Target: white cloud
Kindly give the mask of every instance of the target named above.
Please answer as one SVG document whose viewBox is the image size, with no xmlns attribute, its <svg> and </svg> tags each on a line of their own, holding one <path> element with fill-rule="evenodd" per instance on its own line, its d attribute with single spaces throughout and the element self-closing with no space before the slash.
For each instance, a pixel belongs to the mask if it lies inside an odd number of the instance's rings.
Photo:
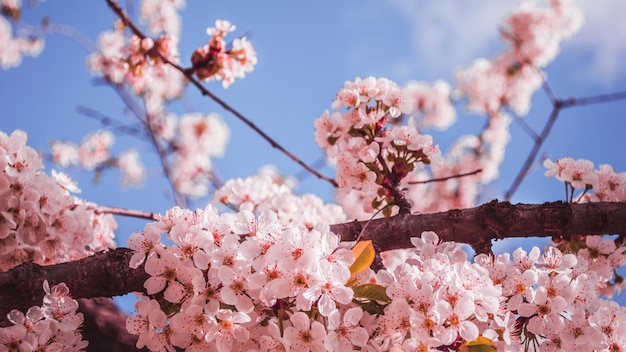
<svg viewBox="0 0 626 352">
<path fill-rule="evenodd" d="M 500 40 L 498 31 L 503 19 L 515 6 L 517 1 L 508 0 L 504 1 L 467 1 L 447 0 L 429 1 L 395 0 L 391 3 L 398 7 L 409 25 L 412 46 L 415 56 L 432 71 L 447 76 L 451 74 L 451 70 L 467 66 L 476 59 L 480 57 L 490 56 L 502 50 L 504 46 Z"/>
<path fill-rule="evenodd" d="M 601 0 L 589 1 L 579 0 L 579 4 L 585 15 L 585 22 L 579 33 L 572 38 L 572 48 L 590 57 L 588 65 L 585 69 L 586 74 L 580 78 L 587 79 L 592 77 L 596 80 L 600 79 L 610 85 L 626 75 L 626 2 L 622 0 Z"/>
<path fill-rule="evenodd" d="M 512 0 L 491 1 L 469 0 L 464 1 L 452 0 L 424 1 L 410 0 L 394 0 L 389 2 L 395 6 L 408 25 L 410 30 L 407 34 L 412 45 L 413 57 L 401 59 L 395 63 L 397 75 L 416 74 L 409 68 L 414 67 L 416 59 L 430 71 L 436 77 L 451 76 L 452 70 L 470 65 L 473 60 L 482 57 L 491 57 L 505 48 L 497 32 L 508 13 L 514 10 L 522 1 Z M 581 79 L 592 77 L 596 80 L 613 83 L 626 73 L 626 0 L 578 0 L 579 4 L 583 10 L 585 17 L 583 28 L 571 38 L 567 46 L 586 57 L 588 66 L 584 68 L 588 75 L 582 75 Z"/>
</svg>

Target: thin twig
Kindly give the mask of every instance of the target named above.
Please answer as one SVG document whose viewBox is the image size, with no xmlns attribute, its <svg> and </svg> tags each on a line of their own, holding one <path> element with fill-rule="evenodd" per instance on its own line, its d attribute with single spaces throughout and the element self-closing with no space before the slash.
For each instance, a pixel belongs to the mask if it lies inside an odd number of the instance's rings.
<svg viewBox="0 0 626 352">
<path fill-rule="evenodd" d="M 307 170 L 302 170 L 300 171 L 294 175 L 294 178 L 299 182 L 301 182 L 305 180 L 311 173 L 307 172 Z M 326 162 L 326 156 L 321 156 L 311 164 L 313 166 L 311 167 L 320 168 L 324 167 L 327 163 Z"/>
<path fill-rule="evenodd" d="M 411 181 L 407 183 L 411 185 L 420 184 L 425 184 L 429 183 L 446 181 L 452 179 L 464 177 L 474 175 L 479 173 L 482 172 L 482 169 L 478 169 L 473 171 L 465 173 L 438 178 L 420 181 Z"/>
<path fill-rule="evenodd" d="M 601 95 L 578 98 L 573 97 L 562 101 L 561 102 L 563 108 L 566 108 L 574 106 L 580 106 L 587 105 L 596 104 L 626 99 L 626 91 L 621 91 L 623 92 L 619 92 Z"/>
<path fill-rule="evenodd" d="M 319 173 L 316 170 L 288 151 L 265 133 L 252 122 L 228 104 L 207 89 L 193 76 L 193 72 L 187 70 L 172 62 L 166 57 L 158 53 L 163 62 L 170 65 L 179 71 L 200 91 L 202 95 L 207 96 L 213 100 L 224 109 L 232 114 L 247 125 L 269 143 L 272 147 L 277 149 L 311 173 L 317 177 L 330 183 L 335 187 L 339 187 L 335 180 Z M 146 38 L 146 36 L 125 13 L 125 11 L 113 0 L 106 0 L 107 3 L 126 26 L 128 26 L 134 34 L 141 38 Z"/>
<path fill-rule="evenodd" d="M 538 138 L 538 134 L 534 130 L 522 117 L 516 116 L 515 115 L 515 120 L 518 124 L 535 142 Z"/>
<path fill-rule="evenodd" d="M 167 151 L 164 149 L 156 138 L 150 123 L 150 118 L 145 110 L 141 108 L 128 92 L 124 89 L 122 85 L 110 84 L 115 90 L 126 105 L 133 113 L 136 117 L 145 127 L 148 132 L 149 130 L 148 136 L 153 147 L 156 150 L 161 166 L 169 185 L 176 204 L 182 207 L 186 207 L 186 200 L 178 191 L 173 181 L 171 168 L 167 161 Z"/>
<path fill-rule="evenodd" d="M 578 98 L 571 98 L 563 100 L 557 98 L 552 90 L 546 82 L 543 83 L 544 90 L 553 104 L 553 109 L 547 122 L 541 134 L 535 138 L 535 143 L 522 168 L 516 177 L 513 183 L 505 195 L 504 200 L 509 201 L 528 173 L 534 162 L 539 150 L 547 138 L 559 114 L 561 109 L 570 107 L 579 106 L 602 103 L 613 101 L 626 99 L 626 91 L 607 94 Z"/>
<path fill-rule="evenodd" d="M 527 174 L 533 163 L 540 149 L 557 119 L 558 116 L 561 109 L 560 101 L 557 100 L 557 102 L 554 106 L 549 118 L 541 134 L 536 139 L 533 147 L 516 178 L 504 197 L 504 201 L 509 201 Z"/>
<path fill-rule="evenodd" d="M 559 100 L 558 98 L 555 94 L 552 89 L 547 82 L 545 76 L 541 70 L 539 70 L 543 77 L 543 81 L 542 88 L 554 106 Z"/>
<path fill-rule="evenodd" d="M 71 26 L 63 24 L 47 24 L 37 26 L 33 25 L 29 25 L 22 27 L 18 30 L 18 34 L 27 36 L 28 35 L 34 36 L 44 34 L 61 34 L 73 40 L 85 49 L 89 53 L 97 51 L 97 47 L 91 40 L 91 39 L 75 28 Z"/>
<path fill-rule="evenodd" d="M 137 210 L 129 209 L 118 207 L 112 207 L 97 205 L 88 204 L 87 208 L 94 211 L 97 214 L 110 214 L 138 218 L 150 220 L 157 220 L 158 214 L 152 212 L 148 212 Z"/>
<path fill-rule="evenodd" d="M 77 113 L 90 118 L 94 119 L 98 121 L 103 125 L 116 131 L 129 135 L 133 137 L 142 139 L 146 140 L 147 136 L 145 135 L 143 130 L 133 126 L 123 124 L 115 119 L 100 112 L 90 108 L 80 105 L 76 109 Z"/>
</svg>

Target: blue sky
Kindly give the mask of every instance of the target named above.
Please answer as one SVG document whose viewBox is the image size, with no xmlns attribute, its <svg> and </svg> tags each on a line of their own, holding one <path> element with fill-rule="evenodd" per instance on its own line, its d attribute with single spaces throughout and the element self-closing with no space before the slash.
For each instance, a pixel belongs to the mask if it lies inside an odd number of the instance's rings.
<svg viewBox="0 0 626 352">
<path fill-rule="evenodd" d="M 234 36 L 247 35 L 257 49 L 259 61 L 253 73 L 224 90 L 218 82 L 208 83 L 207 87 L 250 119 L 289 150 L 310 164 L 323 156 L 315 143 L 313 122 L 330 104 L 344 81 L 366 76 L 387 77 L 402 85 L 410 80 L 429 81 L 443 78 L 454 85 L 454 70 L 468 66 L 479 57 L 490 58 L 505 48 L 497 32 L 505 15 L 518 5 L 518 1 L 427 1 L 393 0 L 289 2 L 285 1 L 188 1 L 181 13 L 183 21 L 180 53 L 182 65 L 188 65 L 190 53 L 209 39 L 204 30 L 218 19 L 227 19 L 238 26 Z M 99 123 L 76 113 L 77 106 L 84 106 L 127 122 L 124 106 L 111 88 L 97 84 L 86 65 L 87 51 L 73 40 L 61 35 L 47 35 L 43 53 L 38 58 L 25 58 L 18 68 L 0 72 L 0 101 L 2 108 L 2 131 L 25 130 L 29 135 L 29 144 L 44 152 L 53 138 L 78 142 L 88 133 L 99 129 Z M 619 0 L 582 2 L 586 17 L 582 30 L 563 45 L 560 55 L 546 70 L 549 83 L 559 97 L 581 97 L 626 90 L 626 3 Z M 618 171 L 626 171 L 624 140 L 626 101 L 564 110 L 539 154 L 556 158 L 568 156 L 589 159 L 597 165 L 608 162 Z M 67 172 L 80 183 L 83 198 L 102 204 L 164 213 L 171 205 L 165 181 L 160 177 L 150 147 L 131 137 L 118 135 L 113 152 L 132 147 L 140 149 L 152 176 L 142 188 L 119 189 L 119 174 L 109 171 L 96 185 L 88 173 L 74 169 Z M 275 150 L 243 124 L 191 88 L 184 97 L 194 109 L 203 113 L 218 112 L 231 128 L 231 139 L 224 157 L 215 161 L 220 178 L 247 177 L 264 165 L 273 164 L 286 175 L 300 174 L 300 167 Z M 37 8 L 23 10 L 23 23 L 36 24 L 46 15 L 51 22 L 71 25 L 95 43 L 100 32 L 111 29 L 115 17 L 103 1 L 58 1 L 43 1 Z M 514 122 L 511 131 L 512 137 L 499 179 L 484 189 L 483 201 L 503 197 L 532 147 L 532 139 Z M 539 163 L 513 197 L 512 202 L 538 203 L 564 199 L 563 184 L 543 176 L 544 170 Z M 478 131 L 485 122 L 484 116 L 464 114 L 460 106 L 458 123 L 446 132 L 428 131 L 443 148 L 461 135 Z M 538 92 L 533 99 L 531 111 L 524 119 L 539 132 L 552 109 L 544 93 Z M 317 194 L 327 201 L 333 201 L 333 190 L 329 185 L 312 177 L 305 177 L 296 192 Z M 141 230 L 143 222 L 119 217 L 118 239 L 123 247 L 130 232 Z M 170 108 L 179 114 L 185 112 L 181 104 L 175 102 Z M 319 171 L 334 177 L 334 168 L 324 167 Z M 204 207 L 204 199 L 196 202 L 193 206 Z"/>
</svg>

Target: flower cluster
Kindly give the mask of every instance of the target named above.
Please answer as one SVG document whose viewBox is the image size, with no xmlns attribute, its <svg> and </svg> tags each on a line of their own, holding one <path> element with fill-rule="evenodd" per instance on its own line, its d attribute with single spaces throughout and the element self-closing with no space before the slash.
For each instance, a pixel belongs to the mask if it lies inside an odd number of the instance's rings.
<svg viewBox="0 0 626 352">
<path fill-rule="evenodd" d="M 129 248 L 136 250 L 129 265 L 136 267 L 145 262 L 145 270 L 151 277 L 143 284 L 148 294 L 137 303 L 138 316 L 129 317 L 127 327 L 130 332 L 139 336 L 137 347 L 145 346 L 152 350 L 172 350 L 172 346 L 191 350 L 214 349 L 221 351 L 257 349 L 273 345 L 304 349 L 324 345 L 326 330 L 310 317 L 334 317 L 339 327 L 342 313 L 338 306 L 350 304 L 354 292 L 346 286 L 351 274 L 349 269 L 353 256 L 350 250 L 339 248 L 339 238 L 329 231 L 328 226 L 318 225 L 310 229 L 295 224 L 284 228 L 274 212 L 268 210 L 257 216 L 247 210 L 236 214 L 218 214 L 211 205 L 203 210 L 192 211 L 173 208 L 156 222 L 146 225 L 142 234 L 134 233 L 129 240 Z M 164 232 L 175 245 L 165 245 L 160 239 Z"/>
<path fill-rule="evenodd" d="M 450 96 L 451 88 L 449 84 L 441 79 L 432 84 L 424 83 L 426 82 L 409 81 L 403 88 L 405 95 L 414 103 L 413 110 L 421 115 L 420 121 L 420 126 L 424 128 L 433 127 L 442 130 L 444 130 L 451 126 L 456 120 L 456 111 L 452 105 Z"/>
<path fill-rule="evenodd" d="M 58 141 L 52 142 L 50 147 L 52 161 L 65 168 L 73 165 L 77 165 L 87 170 L 94 170 L 99 173 L 109 167 L 117 167 L 122 173 L 122 183 L 124 186 L 129 185 L 142 185 L 145 174 L 145 170 L 140 160 L 138 152 L 133 149 L 126 150 L 116 157 L 111 156 L 110 149 L 114 142 L 114 136 L 109 130 L 102 130 L 97 132 L 87 135 L 79 145 L 70 142 Z"/>
<path fill-rule="evenodd" d="M 423 232 L 421 237 L 412 239 L 415 249 L 410 250 L 402 262 L 393 264 L 386 260 L 387 270 L 379 271 L 376 275 L 376 280 L 386 287 L 388 302 L 383 311 L 371 324 L 370 334 L 381 350 L 429 350 L 437 348 L 443 350 L 459 350 L 460 346 L 469 342 L 484 341 L 488 346 L 497 343 L 506 344 L 499 336 L 511 333 L 511 327 L 503 323 L 505 315 L 502 309 L 502 287 L 489 278 L 489 271 L 477 264 L 468 262 L 466 253 L 462 250 L 460 245 L 450 242 L 441 242 L 435 232 Z"/>
<path fill-rule="evenodd" d="M 386 351 L 427 350 L 467 350 L 468 346 L 481 346 L 489 350 L 516 351 L 533 347 L 607 351 L 623 345 L 626 328 L 626 309 L 600 298 L 599 294 L 613 292 L 608 289 L 616 268 L 626 264 L 626 247 L 616 247 L 612 240 L 588 235 L 584 248 L 569 254 L 551 246 L 542 255 L 537 247 L 528 253 L 520 248 L 510 255 L 478 255 L 472 264 L 459 244 L 441 241 L 434 232 L 425 232 L 411 241 L 415 247 L 401 255 L 383 253 L 384 269 L 375 273 L 366 268 L 361 252 L 347 250 L 325 224 L 318 224 L 308 229 L 295 223 L 284 225 L 275 212 L 266 210 L 258 216 L 247 210 L 234 214 L 218 214 L 211 205 L 203 210 L 190 211 L 174 208 L 130 238 L 129 245 L 135 252 L 130 262 L 131 268 L 143 265 L 150 277 L 144 284 L 147 294 L 136 305 L 138 315 L 128 317 L 127 330 L 140 337 L 136 346 L 161 351 L 182 348 L 191 351 L 212 349 L 223 351 L 303 350 L 307 351 L 342 350 Z M 164 233 L 169 241 L 161 240 Z"/>
<path fill-rule="evenodd" d="M 626 172 L 616 173 L 610 165 L 606 164 L 600 165 L 599 169 L 594 169 L 594 165 L 591 161 L 583 159 L 575 160 L 572 158 L 568 157 L 553 161 L 546 159 L 543 164 L 547 169 L 545 175 L 555 177 L 566 184 L 566 197 L 569 202 L 579 201 L 584 198 L 587 201 L 593 202 L 604 201 L 616 201 L 621 202 L 626 201 Z M 574 191 L 581 189 L 584 191 L 574 201 Z M 592 189 L 593 193 L 587 194 Z"/>
<path fill-rule="evenodd" d="M 184 2 L 176 0 L 158 2 L 146 0 L 141 3 L 141 17 L 147 23 L 150 32 L 161 35 L 158 39 L 142 38 L 134 35 L 129 38 L 125 37 L 125 26 L 119 22 L 113 31 L 103 33 L 99 40 L 99 51 L 92 54 L 89 59 L 90 69 L 116 86 L 128 84 L 136 95 L 143 100 L 146 112 L 133 111 L 141 123 L 154 138 L 153 142 L 159 151 L 159 157 L 167 164 L 163 170 L 172 180 L 176 193 L 182 196 L 200 197 L 208 194 L 210 184 L 214 179 L 212 169 L 212 158 L 223 155 L 229 134 L 227 126 L 214 114 L 204 115 L 191 113 L 178 118 L 167 110 L 167 101 L 179 97 L 186 83 L 183 74 L 172 65 L 178 63 L 178 44 L 179 20 L 176 11 Z M 236 78 L 242 78 L 251 71 L 256 63 L 256 53 L 245 37 L 233 40 L 231 48 L 226 47 L 224 36 L 236 28 L 227 21 L 218 21 L 215 26 L 206 30 L 212 37 L 208 44 L 196 50 L 192 58 L 193 67 L 189 69 L 203 80 L 218 79 L 227 87 Z M 89 162 L 102 167 L 115 166 L 120 167 L 123 173 L 123 184 L 136 184 L 143 180 L 144 173 L 137 152 L 131 151 L 122 155 L 117 159 L 90 159 Z M 55 159 L 66 165 L 77 162 L 71 143 L 54 143 L 53 154 L 60 154 Z M 79 158 L 78 163 L 85 163 Z"/>
<path fill-rule="evenodd" d="M 284 227 L 293 224 L 302 224 L 308 228 L 312 228 L 317 222 L 338 223 L 346 221 L 347 217 L 339 206 L 332 204 L 324 204 L 320 198 L 312 194 L 305 194 L 297 197 L 293 192 L 294 185 L 293 180 L 282 178 L 272 167 L 265 167 L 256 175 L 243 179 L 230 179 L 214 193 L 214 199 L 238 211 L 249 211 L 257 213 L 262 213 L 269 210 L 277 214 L 279 220 Z"/>
<path fill-rule="evenodd" d="M 43 285 L 45 293 L 42 306 L 32 306 L 25 314 L 17 310 L 11 311 L 8 315 L 8 319 L 13 325 L 8 327 L 0 328 L 0 350 L 7 351 L 34 352 L 39 351 L 62 351 L 67 352 L 84 351 L 89 342 L 83 340 L 79 329 L 83 323 L 83 313 L 77 313 L 78 305 L 77 301 L 72 298 L 66 285 L 61 283 L 50 288 L 48 282 L 44 281 Z"/>
<path fill-rule="evenodd" d="M 208 187 L 212 174 L 212 158 L 223 156 L 229 136 L 229 130 L 227 125 L 215 114 L 204 115 L 197 113 L 182 115 L 179 121 L 174 150 L 173 173 L 172 177 L 177 190 L 186 195 L 198 197 L 208 194 Z"/>
<path fill-rule="evenodd" d="M 505 320 L 510 330 L 500 334 L 506 343 L 505 351 L 515 351 L 532 349 L 544 351 L 562 350 L 583 351 L 620 351 L 626 344 L 626 308 L 618 306 L 615 302 L 602 299 L 599 294 L 611 293 L 615 287 L 610 288 L 610 281 L 616 268 L 626 264 L 626 247 L 617 248 L 611 239 L 603 239 L 599 236 L 588 236 L 584 242 L 585 247 L 576 253 L 563 252 L 554 246 L 548 247 L 542 255 L 536 246 L 529 252 L 519 249 L 513 252 L 512 258 L 507 254 L 499 255 L 495 258 L 482 254 L 476 257 L 474 261 L 488 269 L 493 282 L 500 284 L 503 294 L 503 305 L 506 310 Z"/>
<path fill-rule="evenodd" d="M 150 33 L 154 35 L 165 34 L 169 34 L 180 38 L 181 19 L 177 11 L 184 5 L 185 1 L 183 0 L 142 0 L 139 9 L 141 20 L 145 22 Z"/>
<path fill-rule="evenodd" d="M 19 21 L 21 14 L 21 8 L 22 4 L 21 0 L 0 0 L 0 14 L 9 18 L 15 21 Z"/>
<path fill-rule="evenodd" d="M 579 29 L 582 23 L 582 13 L 573 0 L 552 0 L 547 7 L 538 7 L 534 1 L 526 1 L 507 19 L 505 27 L 501 30 L 502 38 L 511 45 L 507 51 L 501 54 L 491 61 L 484 59 L 477 60 L 472 66 L 457 73 L 458 86 L 456 92 L 459 97 L 464 96 L 468 98 L 467 108 L 471 111 L 493 115 L 506 106 L 519 115 L 524 115 L 528 112 L 532 95 L 543 83 L 543 74 L 541 69 L 554 59 L 558 53 L 560 43 Z"/>
<path fill-rule="evenodd" d="M 207 44 L 195 50 L 191 58 L 193 71 L 199 79 L 204 81 L 215 80 L 222 81 L 223 88 L 226 88 L 232 84 L 236 78 L 244 78 L 246 73 L 252 72 L 257 62 L 257 58 L 255 49 L 245 36 L 237 38 L 233 40 L 230 49 L 224 39 L 227 34 L 234 31 L 237 27 L 226 20 L 216 20 L 215 27 L 207 28 L 207 34 L 212 37 Z"/>
<path fill-rule="evenodd" d="M 525 115 L 529 109 L 531 96 L 543 83 L 541 68 L 548 64 L 557 54 L 560 43 L 578 29 L 582 18 L 580 11 L 573 1 L 556 0 L 548 2 L 550 6 L 542 7 L 531 1 L 524 2 L 506 21 L 501 32 L 506 42 L 510 44 L 508 50 L 492 60 L 479 59 L 470 67 L 457 72 L 457 87 L 451 89 L 445 82 L 439 81 L 431 85 L 409 81 L 403 91 L 413 102 L 420 127 L 446 128 L 454 122 L 455 115 L 449 99 L 467 99 L 467 110 L 488 115 L 489 119 L 486 126 L 480 134 L 460 137 L 443 157 L 439 167 L 428 172 L 419 166 L 404 179 L 405 196 L 412 205 L 412 211 L 431 212 L 474 206 L 481 187 L 497 178 L 507 145 L 510 140 L 509 126 L 512 120 L 505 110 L 510 110 L 518 115 Z M 352 192 L 347 194 L 339 194 L 339 202 L 347 206 L 356 202 L 370 201 L 362 192 Z M 375 209 L 356 209 L 349 207 L 350 215 L 362 219 L 371 217 Z M 424 184 L 429 179 L 443 178 L 470 173 L 470 176 L 449 179 L 444 182 Z M 453 97 L 448 96 L 452 89 Z"/>
<path fill-rule="evenodd" d="M 413 103 L 396 84 L 384 78 L 369 77 L 364 79 L 358 78 L 353 82 L 346 82 L 337 95 L 332 107 L 337 110 L 331 113 L 327 111 L 315 121 L 316 133 L 316 141 L 325 151 L 328 157 L 337 163 L 337 181 L 340 191 L 346 193 L 356 189 L 363 194 L 364 206 L 369 210 L 381 208 L 386 215 L 390 215 L 392 210 L 391 206 L 398 206 L 403 213 L 411 209 L 399 187 L 402 180 L 420 164 L 437 163 L 440 157 L 439 148 L 433 144 L 430 136 L 419 133 L 412 118 L 407 125 L 399 125 L 392 123 L 403 114 L 413 113 Z"/>
<path fill-rule="evenodd" d="M 0 3 L 0 68 L 6 70 L 17 66 L 21 63 L 22 57 L 26 55 L 35 57 L 39 55 L 43 49 L 44 43 L 43 39 L 39 37 L 34 37 L 30 38 L 21 36 L 14 36 L 12 25 L 5 17 L 6 16 L 13 20 L 19 19 L 21 1 L 16 1 L 2 0 Z"/>
<path fill-rule="evenodd" d="M 164 63 L 162 57 L 174 63 L 178 62 L 178 38 L 168 34 L 155 39 L 147 38 L 142 39 L 135 35 L 128 38 L 124 35 L 124 26 L 118 23 L 115 29 L 101 34 L 99 40 L 99 50 L 90 55 L 88 61 L 90 69 L 95 73 L 102 76 L 108 81 L 116 85 L 127 83 L 132 89 L 135 94 L 142 96 L 153 105 L 149 108 L 153 112 L 163 109 L 163 101 L 174 99 L 180 95 L 185 85 L 184 76 L 170 65 Z"/>
<path fill-rule="evenodd" d="M 63 262 L 78 259 L 104 249 L 116 247 L 113 240 L 116 224 L 111 215 L 97 214 L 90 209 L 90 205 L 73 197 L 68 191 L 78 191 L 66 175 L 54 173 L 56 177 L 50 177 L 41 171 L 43 164 L 37 152 L 26 145 L 26 134 L 18 130 L 9 135 L 0 132 L 0 203 L 2 207 L 0 214 L 0 271 L 5 271 L 26 261 L 32 261 L 42 265 Z"/>
</svg>

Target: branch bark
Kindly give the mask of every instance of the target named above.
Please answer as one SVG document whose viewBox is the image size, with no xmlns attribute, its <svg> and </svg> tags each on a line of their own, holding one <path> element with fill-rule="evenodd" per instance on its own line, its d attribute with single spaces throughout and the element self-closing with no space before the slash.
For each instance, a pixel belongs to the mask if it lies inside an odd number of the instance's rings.
<svg viewBox="0 0 626 352">
<path fill-rule="evenodd" d="M 608 202 L 573 204 L 558 202 L 539 204 L 512 204 L 508 202 L 493 201 L 474 208 L 427 214 L 397 216 L 393 218 L 372 220 L 359 239 L 372 241 L 377 253 L 388 250 L 412 247 L 410 237 L 419 237 L 423 231 L 435 231 L 442 240 L 469 244 L 479 252 L 481 248 L 490 247 L 491 241 L 509 238 L 532 237 L 549 237 L 566 239 L 573 236 L 608 234 L 626 234 L 626 203 Z M 330 226 L 331 230 L 340 236 L 343 241 L 355 240 L 366 222 L 352 222 Z"/>
<path fill-rule="evenodd" d="M 43 281 L 48 280 L 50 286 L 63 282 L 67 285 L 73 297 L 78 298 L 112 297 L 132 292 L 144 290 L 143 283 L 149 276 L 142 267 L 135 269 L 130 268 L 129 264 L 133 251 L 126 248 L 120 248 L 107 252 L 101 252 L 89 257 L 76 261 L 47 266 L 43 266 L 33 263 L 24 263 L 6 272 L 0 273 L 0 321 L 14 308 L 24 312 L 32 306 L 42 304 L 44 294 L 43 287 Z"/>
<path fill-rule="evenodd" d="M 559 202 L 540 204 L 521 204 L 513 205 L 507 202 L 493 201 L 474 208 L 427 214 L 402 215 L 390 218 L 372 220 L 362 233 L 367 221 L 331 225 L 331 230 L 340 236 L 343 241 L 354 241 L 361 233 L 360 240 L 371 240 L 378 253 L 388 250 L 411 247 L 410 237 L 419 237 L 423 231 L 435 231 L 442 240 L 466 243 L 477 249 L 489 246 L 492 240 L 520 237 L 541 237 L 566 238 L 573 236 L 608 234 L 626 234 L 626 203 L 597 203 L 571 204 Z M 74 298 L 110 297 L 143 290 L 143 283 L 148 277 L 143 268 L 131 269 L 128 265 L 133 252 L 125 247 L 72 262 L 48 266 L 26 263 L 0 274 L 0 317 L 4 317 L 12 309 L 25 310 L 34 305 L 40 305 L 43 297 L 42 281 L 46 278 L 51 286 L 65 281 Z"/>
</svg>

